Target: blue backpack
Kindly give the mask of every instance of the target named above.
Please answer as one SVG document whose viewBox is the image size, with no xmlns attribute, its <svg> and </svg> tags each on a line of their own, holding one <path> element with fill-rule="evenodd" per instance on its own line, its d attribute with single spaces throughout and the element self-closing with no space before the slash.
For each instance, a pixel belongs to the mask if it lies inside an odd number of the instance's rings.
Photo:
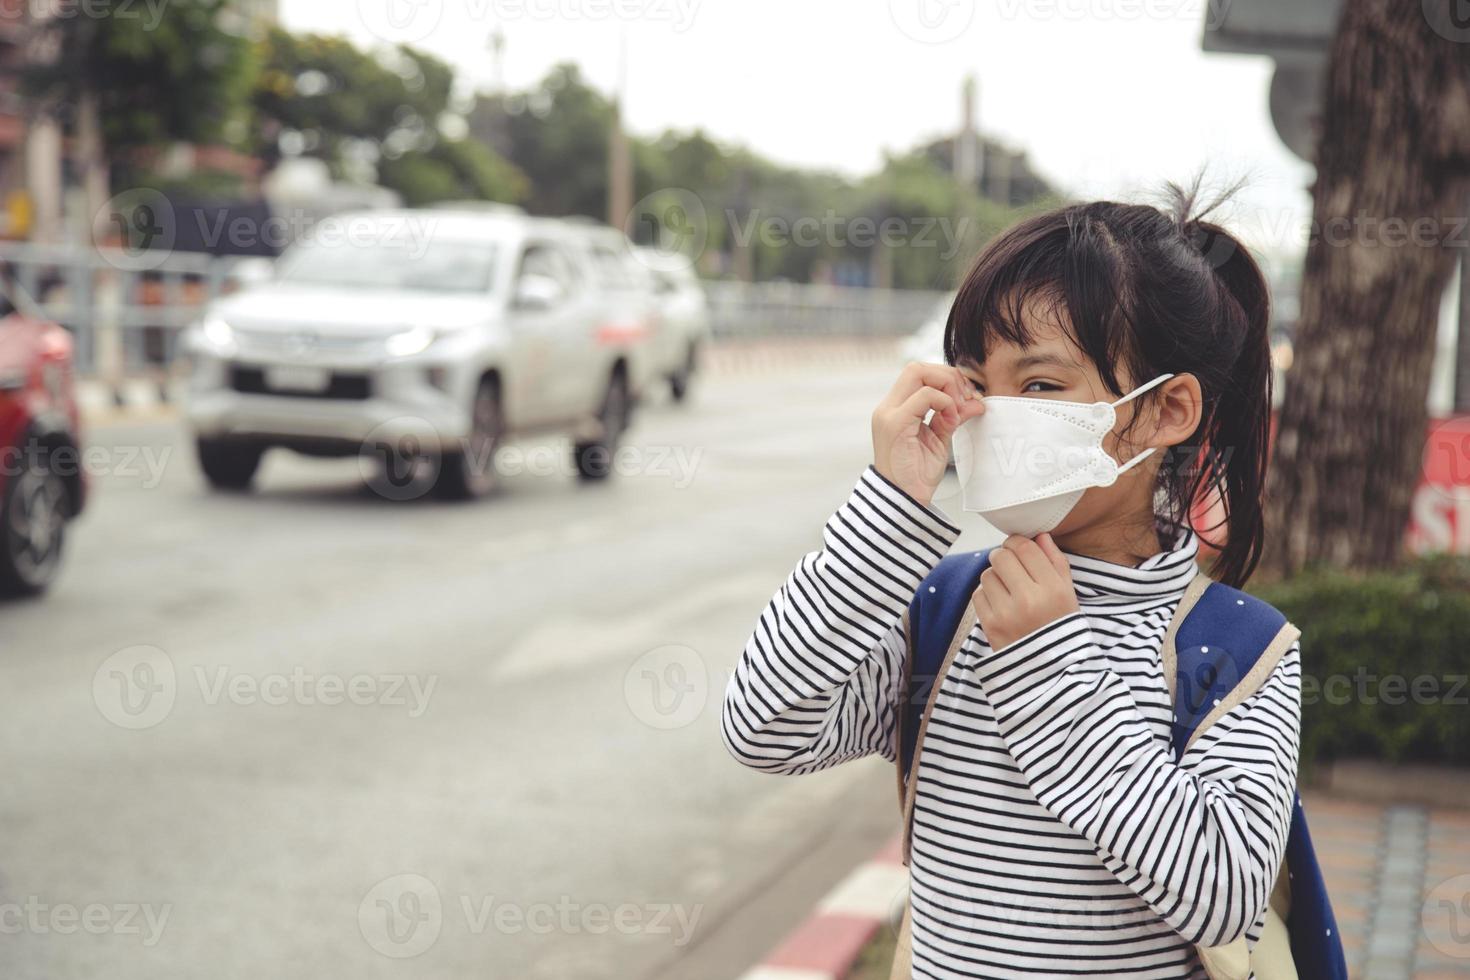
<svg viewBox="0 0 1470 980">
<path fill-rule="evenodd" d="M 1282 614 L 1264 601 L 1200 575 L 1186 590 L 1164 639 L 1164 674 L 1171 683 L 1176 709 L 1172 736 L 1177 761 L 1190 743 L 1216 720 L 1255 691 L 1297 635 Z M 989 560 L 989 550 L 948 555 L 923 581 L 910 605 L 906 622 L 909 647 L 896 720 L 898 786 L 904 826 L 903 852 L 905 865 L 909 858 L 915 784 L 909 777 L 942 680 L 975 620 L 970 599 Z M 1337 927 L 1298 793 L 1296 797 L 1283 865 L 1289 876 L 1289 908 L 1283 916 L 1297 975 L 1302 980 L 1347 980 L 1348 973 Z M 1216 973 L 1206 949 L 1200 951 L 1211 976 L 1231 976 L 1238 966 L 1228 965 Z"/>
</svg>

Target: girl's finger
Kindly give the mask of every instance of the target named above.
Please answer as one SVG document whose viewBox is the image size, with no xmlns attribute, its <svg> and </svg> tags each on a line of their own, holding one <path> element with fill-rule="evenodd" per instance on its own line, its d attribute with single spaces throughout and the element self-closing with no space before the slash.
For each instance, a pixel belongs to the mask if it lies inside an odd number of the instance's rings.
<svg viewBox="0 0 1470 980">
<path fill-rule="evenodd" d="M 945 391 L 957 403 L 969 400 L 978 400 L 978 393 L 958 369 L 948 365 L 922 362 L 912 362 L 903 369 L 884 401 L 887 407 L 896 407 L 902 404 L 918 389 L 926 386 Z"/>
<path fill-rule="evenodd" d="M 1056 575 L 1055 565 L 1038 544 L 1030 539 L 1017 535 L 1011 535 L 1004 543 L 1005 548 L 1014 555 L 1032 579 L 1039 583 L 1053 580 Z"/>
<path fill-rule="evenodd" d="M 1070 566 L 1065 556 L 1057 545 L 1049 532 L 1044 532 L 1036 538 L 1037 545 L 1056 571 L 1066 580 L 1070 582 Z"/>
<path fill-rule="evenodd" d="M 897 414 L 906 421 L 915 420 L 922 421 L 929 410 L 933 410 L 937 417 L 947 412 L 953 414 L 957 412 L 956 402 L 949 394 L 935 388 L 926 386 L 920 388 L 911 395 L 898 407 Z"/>
<path fill-rule="evenodd" d="M 944 417 L 936 416 L 929 425 L 940 438 L 947 441 L 962 424 L 984 413 L 984 401 L 977 398 L 963 401 L 958 404 L 957 418 L 951 421 Z"/>
<path fill-rule="evenodd" d="M 1019 558 L 1011 549 L 1008 543 L 993 550 L 990 559 L 990 566 L 998 575 L 1008 591 L 1012 593 L 1028 585 L 1034 584 L 1035 580 Z"/>
<path fill-rule="evenodd" d="M 1009 601 L 1011 594 L 1005 583 L 1001 578 L 993 565 L 982 573 L 979 587 L 984 590 L 989 590 L 995 602 L 1003 603 Z"/>
<path fill-rule="evenodd" d="M 986 620 L 993 618 L 994 611 L 983 589 L 978 587 L 972 596 L 972 604 L 983 626 Z"/>
</svg>

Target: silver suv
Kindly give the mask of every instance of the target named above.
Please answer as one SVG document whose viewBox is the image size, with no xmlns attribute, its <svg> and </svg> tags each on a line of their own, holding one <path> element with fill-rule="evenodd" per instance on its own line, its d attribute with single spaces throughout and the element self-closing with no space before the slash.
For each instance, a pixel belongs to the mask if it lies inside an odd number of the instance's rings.
<svg viewBox="0 0 1470 980">
<path fill-rule="evenodd" d="M 324 221 L 280 256 L 271 279 L 215 302 L 185 339 L 193 364 L 188 411 L 204 476 L 217 489 L 248 489 L 265 449 L 281 446 L 316 455 L 380 455 L 385 467 L 425 460 L 432 462 L 434 488 L 445 496 L 479 496 L 495 486 L 494 449 L 509 434 L 555 429 L 572 433 L 575 468 L 587 480 L 608 476 L 617 442 L 651 370 L 647 347 L 652 310 L 635 293 L 610 292 L 586 247 L 584 227 L 507 211 L 409 210 L 345 214 Z"/>
</svg>

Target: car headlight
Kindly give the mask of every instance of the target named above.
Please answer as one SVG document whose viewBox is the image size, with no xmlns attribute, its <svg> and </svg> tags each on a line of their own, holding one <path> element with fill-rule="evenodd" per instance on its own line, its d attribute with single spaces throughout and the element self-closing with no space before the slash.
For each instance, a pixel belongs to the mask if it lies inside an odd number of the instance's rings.
<svg viewBox="0 0 1470 980">
<path fill-rule="evenodd" d="M 385 342 L 385 350 L 389 355 L 397 357 L 407 357 L 423 352 L 437 339 L 435 331 L 426 327 L 419 326 L 389 336 Z"/>
<path fill-rule="evenodd" d="M 207 314 L 200 326 L 200 334 L 208 346 L 217 350 L 226 351 L 233 349 L 235 342 L 234 331 L 224 319 L 217 314 Z"/>
</svg>

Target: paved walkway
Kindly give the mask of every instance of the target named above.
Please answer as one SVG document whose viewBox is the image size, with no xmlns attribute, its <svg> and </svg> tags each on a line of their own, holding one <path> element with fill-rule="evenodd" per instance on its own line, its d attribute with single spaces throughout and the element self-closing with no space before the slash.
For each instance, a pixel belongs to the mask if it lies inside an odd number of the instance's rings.
<svg viewBox="0 0 1470 980">
<path fill-rule="evenodd" d="M 1303 794 L 1313 836 L 1323 867 L 1353 977 L 1369 980 L 1470 980 L 1470 813 L 1411 805 L 1377 805 Z"/>
</svg>

